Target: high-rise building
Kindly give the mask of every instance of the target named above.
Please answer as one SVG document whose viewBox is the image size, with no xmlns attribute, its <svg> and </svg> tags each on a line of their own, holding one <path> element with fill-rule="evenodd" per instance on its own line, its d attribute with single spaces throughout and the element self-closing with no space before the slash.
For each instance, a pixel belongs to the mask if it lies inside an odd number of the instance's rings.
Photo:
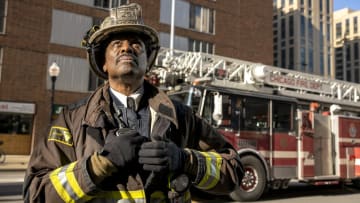
<svg viewBox="0 0 360 203">
<path fill-rule="evenodd" d="M 333 33 L 334 39 L 333 44 L 334 48 L 335 68 L 335 75 L 336 79 L 359 83 L 360 81 L 360 67 L 359 63 L 360 57 L 359 53 L 360 35 L 359 21 L 360 19 L 360 11 L 355 11 L 348 8 L 343 8 L 345 9 L 338 10 L 334 12 L 334 18 L 333 25 L 334 29 Z"/>
<path fill-rule="evenodd" d="M 330 78 L 332 77 L 332 69 L 331 71 L 332 57 L 331 55 L 332 51 L 332 22 L 333 0 L 273 0 L 273 10 L 274 8 L 273 22 L 274 66 L 280 67 L 323 76 Z"/>
<path fill-rule="evenodd" d="M 143 7 L 144 22 L 158 29 L 162 46 L 169 46 L 170 38 L 171 0 L 53 0 L 49 1 L 39 0 L 20 1 L 16 0 L 0 0 L 0 140 L 4 141 L 3 149 L 9 154 L 28 154 L 31 149 L 31 144 L 47 135 L 52 107 L 54 114 L 58 113 L 63 105 L 67 105 L 85 97 L 101 83 L 92 73 L 89 68 L 85 49 L 81 47 L 81 40 L 86 31 L 99 22 L 108 14 L 108 9 L 125 3 L 137 2 Z M 272 1 L 256 0 L 247 1 L 239 0 L 224 1 L 220 0 L 175 0 L 175 23 L 174 48 L 191 51 L 199 51 L 272 65 Z M 52 81 L 48 74 L 48 69 L 54 61 L 60 68 L 60 73 L 55 82 L 54 106 L 51 106 Z"/>
</svg>

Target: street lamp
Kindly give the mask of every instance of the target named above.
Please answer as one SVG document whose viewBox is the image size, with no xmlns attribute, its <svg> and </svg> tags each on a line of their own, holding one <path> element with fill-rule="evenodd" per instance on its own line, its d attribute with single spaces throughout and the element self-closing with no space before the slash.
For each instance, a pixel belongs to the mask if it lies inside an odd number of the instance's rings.
<svg viewBox="0 0 360 203">
<path fill-rule="evenodd" d="M 55 84 L 56 80 L 59 75 L 60 71 L 60 68 L 54 61 L 50 67 L 49 66 L 48 72 L 51 79 L 52 84 L 51 85 L 51 104 L 50 119 L 50 123 L 52 120 L 52 115 L 54 111 L 54 98 Z"/>
</svg>

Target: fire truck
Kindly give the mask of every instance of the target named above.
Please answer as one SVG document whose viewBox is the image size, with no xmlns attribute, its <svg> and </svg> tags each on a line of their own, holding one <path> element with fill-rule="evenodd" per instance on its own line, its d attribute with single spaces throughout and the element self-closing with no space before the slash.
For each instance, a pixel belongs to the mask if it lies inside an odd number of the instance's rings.
<svg viewBox="0 0 360 203">
<path fill-rule="evenodd" d="M 213 125 L 233 146 L 237 151 L 245 168 L 245 175 L 237 189 L 229 195 L 234 201 L 254 201 L 259 199 L 267 189 L 286 189 L 291 181 L 303 182 L 315 185 L 334 184 L 352 184 L 360 189 L 360 85 L 352 83 L 257 63 L 219 56 L 200 53 L 166 49 L 162 48 L 149 75 L 149 80 L 165 89 L 173 99 L 177 99 L 194 108 L 200 116 Z"/>
</svg>

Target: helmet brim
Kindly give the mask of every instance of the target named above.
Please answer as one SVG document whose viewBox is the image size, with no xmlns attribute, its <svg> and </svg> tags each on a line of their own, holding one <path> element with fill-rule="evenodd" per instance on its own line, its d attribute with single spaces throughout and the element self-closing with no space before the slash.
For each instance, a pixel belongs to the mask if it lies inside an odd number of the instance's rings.
<svg viewBox="0 0 360 203">
<path fill-rule="evenodd" d="M 129 24 L 123 24 L 121 25 L 116 25 L 107 27 L 103 29 L 98 30 L 90 37 L 89 42 L 93 47 L 88 54 L 88 58 L 90 63 L 91 68 L 95 74 L 101 78 L 106 80 L 109 76 L 103 70 L 103 60 L 100 59 L 104 57 L 104 53 L 99 53 L 104 50 L 99 49 L 94 47 L 100 47 L 112 36 L 123 33 L 132 33 L 139 36 L 144 42 L 146 46 L 147 51 L 148 65 L 149 70 L 154 62 L 159 48 L 159 44 L 158 33 L 154 29 L 150 27 L 145 25 Z M 100 56 L 98 55 L 103 54 Z"/>
</svg>

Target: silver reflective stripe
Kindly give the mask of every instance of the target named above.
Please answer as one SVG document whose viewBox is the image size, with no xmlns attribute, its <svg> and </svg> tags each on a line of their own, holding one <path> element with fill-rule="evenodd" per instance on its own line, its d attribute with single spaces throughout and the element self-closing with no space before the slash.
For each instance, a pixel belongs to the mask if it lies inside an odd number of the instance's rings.
<svg viewBox="0 0 360 203">
<path fill-rule="evenodd" d="M 58 176 L 60 182 L 63 187 L 67 192 L 72 199 L 76 201 L 77 200 L 79 199 L 75 192 L 74 192 L 72 188 L 68 183 L 68 181 L 66 175 L 66 170 L 68 169 L 69 165 L 65 165 L 67 166 L 62 167 L 60 171 L 57 176 Z"/>
<path fill-rule="evenodd" d="M 200 182 L 197 186 L 198 187 L 202 189 L 210 189 L 214 187 L 218 182 L 220 178 L 220 170 L 222 159 L 222 158 L 218 153 L 212 152 L 199 152 L 205 157 L 206 167 L 206 171 L 203 178 L 202 178 Z"/>
<path fill-rule="evenodd" d="M 207 153 L 211 158 L 211 160 L 210 167 L 207 163 L 207 167 L 211 168 L 210 169 L 210 174 L 208 174 L 209 176 L 208 180 L 203 184 L 202 183 L 201 187 L 206 188 L 208 188 L 211 183 L 212 183 L 216 176 L 217 171 L 216 166 L 216 157 L 213 155 L 209 153 Z"/>
</svg>

